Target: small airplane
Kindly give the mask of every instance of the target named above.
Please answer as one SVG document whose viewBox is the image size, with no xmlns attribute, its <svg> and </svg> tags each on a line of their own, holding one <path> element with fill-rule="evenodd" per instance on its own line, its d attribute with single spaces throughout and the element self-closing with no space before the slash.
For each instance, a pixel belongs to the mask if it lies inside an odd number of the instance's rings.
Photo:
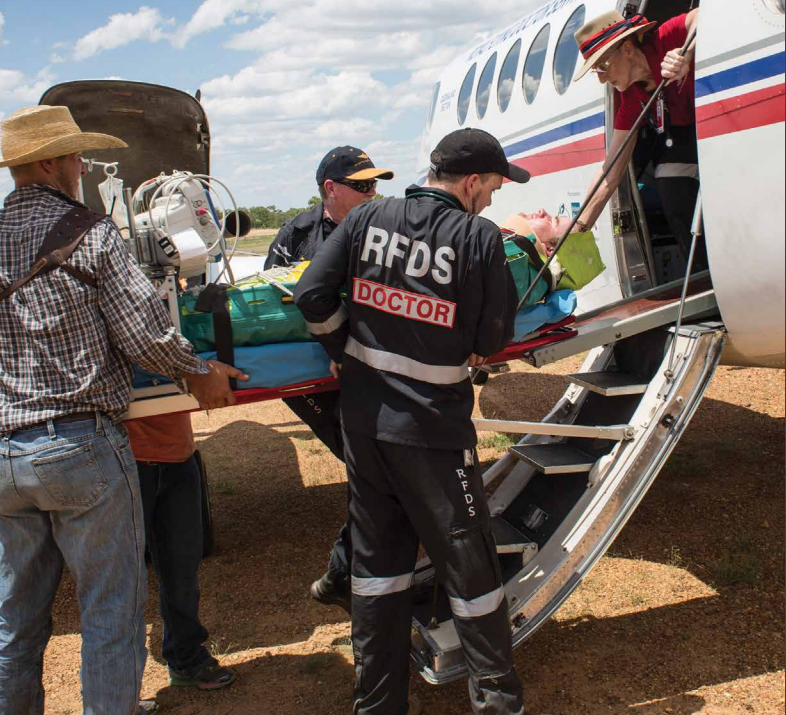
<svg viewBox="0 0 786 715">
<path fill-rule="evenodd" d="M 489 502 L 515 646 L 524 642 L 558 609 L 604 554 L 648 490 L 694 414 L 719 363 L 784 368 L 784 224 L 784 0 L 749 0 L 735 3 L 706 0 L 699 13 L 696 59 L 696 88 L 701 197 L 695 228 L 706 236 L 710 271 L 687 277 L 686 265 L 669 230 L 649 177 L 634 166 L 593 230 L 606 270 L 578 293 L 577 320 L 496 357 L 498 363 L 521 356 L 535 367 L 587 352 L 582 370 L 566 377 L 567 390 L 542 422 L 477 419 L 478 430 L 521 434 L 521 440 L 484 473 L 484 483 L 496 485 Z M 661 21 L 694 8 L 692 0 L 554 0 L 462 54 L 444 70 L 434 88 L 418 165 L 418 178 L 425 179 L 431 150 L 444 135 L 462 126 L 481 127 L 499 138 L 510 160 L 525 166 L 534 178 L 525 186 L 505 184 L 486 215 L 495 220 L 544 207 L 559 215 L 574 216 L 605 157 L 616 99 L 612 90 L 590 80 L 573 83 L 579 55 L 573 34 L 586 20 L 612 9 Z M 114 133 L 146 151 L 123 150 L 97 158 L 120 162 L 126 186 L 136 187 L 162 172 L 180 170 L 209 176 L 210 125 L 198 98 L 167 88 L 140 83 L 104 80 L 61 84 L 44 94 L 42 103 L 68 105 L 84 130 Z M 425 680 L 438 685 L 467 674 L 447 598 L 427 558 L 419 562 L 415 578 L 412 656 Z M 137 390 L 132 416 L 195 408 L 195 401 L 169 384 Z M 101 208 L 97 176 L 87 176 L 84 187 L 87 204 Z M 172 266 L 165 275 L 175 292 Z"/>
</svg>

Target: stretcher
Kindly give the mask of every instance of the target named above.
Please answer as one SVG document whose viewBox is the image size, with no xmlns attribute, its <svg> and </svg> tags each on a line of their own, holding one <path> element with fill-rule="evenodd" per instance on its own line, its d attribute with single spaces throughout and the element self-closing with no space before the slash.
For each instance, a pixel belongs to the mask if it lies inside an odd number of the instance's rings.
<svg viewBox="0 0 786 715">
<path fill-rule="evenodd" d="M 329 391 L 339 389 L 338 381 L 329 375 L 330 360 L 320 345 L 314 342 L 286 342 L 234 349 L 234 364 L 250 375 L 251 379 L 245 388 L 234 391 L 238 405 Z M 577 332 L 569 327 L 575 320 L 576 297 L 572 291 L 559 291 L 552 294 L 546 302 L 523 310 L 517 317 L 514 341 L 504 349 L 487 360 L 490 365 L 521 358 L 533 350 L 574 336 Z M 133 400 L 126 419 L 134 419 L 161 414 L 195 410 L 199 408 L 193 397 L 183 393 L 167 378 L 137 369 L 134 378 Z M 216 359 L 216 352 L 200 352 L 204 359 Z"/>
<path fill-rule="evenodd" d="M 546 303 L 526 308 L 517 317 L 516 339 L 503 350 L 487 359 L 486 365 L 494 365 L 520 359 L 538 367 L 675 322 L 680 308 L 680 292 L 683 281 L 676 281 L 577 317 L 572 313 L 575 308 L 575 294 L 559 291 L 550 295 Z M 328 391 L 338 389 L 338 382 L 329 376 L 329 360 L 316 342 L 278 344 L 236 349 L 237 367 L 247 367 L 252 357 L 262 366 L 266 351 L 309 351 L 313 372 L 303 377 L 304 365 L 291 352 L 285 357 L 267 363 L 268 371 L 274 366 L 294 371 L 274 375 L 274 383 L 235 390 L 237 404 L 243 404 Z M 136 384 L 127 419 L 134 419 L 161 414 L 198 410 L 198 405 L 192 396 L 180 392 L 177 387 L 163 378 L 154 379 L 150 382 Z M 685 319 L 695 319 L 718 310 L 708 271 L 691 276 L 683 309 Z M 202 353 L 208 359 L 215 357 L 215 353 Z M 290 374 L 300 374 L 297 378 L 287 379 Z M 533 328 L 533 315 L 538 326 Z"/>
</svg>

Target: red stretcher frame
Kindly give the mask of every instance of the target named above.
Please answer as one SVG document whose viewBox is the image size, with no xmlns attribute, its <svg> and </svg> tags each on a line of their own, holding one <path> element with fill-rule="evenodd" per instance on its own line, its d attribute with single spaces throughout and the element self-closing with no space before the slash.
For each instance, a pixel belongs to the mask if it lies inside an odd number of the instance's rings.
<svg viewBox="0 0 786 715">
<path fill-rule="evenodd" d="M 503 350 L 491 356 L 486 360 L 485 364 L 492 365 L 524 358 L 530 351 L 577 335 L 577 331 L 567 327 L 577 319 L 572 315 L 559 322 L 546 325 L 539 329 L 536 335 L 525 341 L 511 343 Z M 337 379 L 330 377 L 299 383 L 277 388 L 254 388 L 235 391 L 236 404 L 240 405 L 269 400 L 300 396 L 325 392 L 336 390 L 340 387 Z"/>
</svg>

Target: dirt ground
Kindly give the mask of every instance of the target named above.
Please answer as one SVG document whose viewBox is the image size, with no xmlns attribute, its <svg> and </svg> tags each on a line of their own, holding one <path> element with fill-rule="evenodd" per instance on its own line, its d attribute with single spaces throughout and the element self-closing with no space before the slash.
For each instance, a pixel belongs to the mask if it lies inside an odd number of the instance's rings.
<svg viewBox="0 0 786 715">
<path fill-rule="evenodd" d="M 720 368 L 686 434 L 645 499 L 598 567 L 550 622 L 515 652 L 530 710 L 551 715 L 771 715 L 784 712 L 784 371 Z M 240 679 L 228 691 L 209 694 L 169 688 L 160 655 L 161 628 L 152 574 L 147 615 L 149 656 L 142 694 L 157 697 L 166 715 L 350 715 L 353 676 L 348 623 L 340 609 L 323 607 L 308 599 L 308 584 L 324 570 L 330 545 L 346 515 L 345 476 L 341 465 L 279 401 L 230 409 L 194 417 L 197 439 L 208 464 L 219 548 L 201 567 L 203 619 L 211 634 L 210 647 L 223 663 L 236 667 Z M 560 375 L 578 368 L 575 358 L 537 372 L 518 362 L 512 373 L 492 377 L 478 400 L 477 416 L 525 419 L 541 419 L 565 388 Z M 58 595 L 54 616 L 54 636 L 45 656 L 46 715 L 79 714 L 79 620 L 72 581 L 66 576 Z M 437 688 L 428 685 L 413 671 L 412 690 L 422 700 L 425 715 L 469 715 L 464 681 Z M 481 458 L 488 461 L 502 453 L 498 441 L 483 435 Z"/>
</svg>

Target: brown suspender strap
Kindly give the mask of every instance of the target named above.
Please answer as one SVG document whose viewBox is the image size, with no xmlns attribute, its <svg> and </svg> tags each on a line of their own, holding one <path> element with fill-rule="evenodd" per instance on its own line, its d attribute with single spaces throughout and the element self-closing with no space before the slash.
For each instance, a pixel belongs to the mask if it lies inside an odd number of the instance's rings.
<svg viewBox="0 0 786 715">
<path fill-rule="evenodd" d="M 83 207 L 75 207 L 62 216 L 46 236 L 36 256 L 35 262 L 30 272 L 0 292 L 0 301 L 4 300 L 20 288 L 36 277 L 59 267 L 78 280 L 92 286 L 96 284 L 94 277 L 71 266 L 67 262 L 86 235 L 97 223 L 106 217 Z"/>
</svg>

